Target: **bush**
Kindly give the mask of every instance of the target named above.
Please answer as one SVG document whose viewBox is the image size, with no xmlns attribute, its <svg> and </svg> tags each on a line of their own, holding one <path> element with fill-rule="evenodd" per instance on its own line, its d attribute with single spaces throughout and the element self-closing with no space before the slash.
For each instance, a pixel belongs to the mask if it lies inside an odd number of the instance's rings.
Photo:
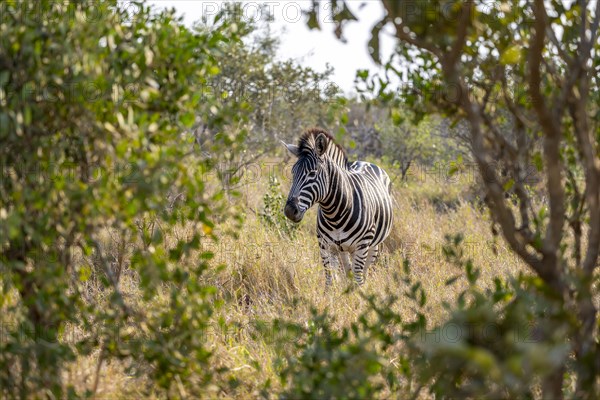
<svg viewBox="0 0 600 400">
<path fill-rule="evenodd" d="M 292 238 L 296 237 L 299 226 L 288 219 L 284 214 L 283 209 L 286 200 L 284 195 L 281 191 L 279 181 L 274 175 L 270 175 L 268 190 L 263 197 L 264 209 L 260 214 L 261 219 L 267 226 L 276 230 L 280 235 Z"/>
<path fill-rule="evenodd" d="M 536 326 L 550 325 L 541 336 L 545 346 L 535 351 L 535 360 L 549 369 L 531 368 L 531 356 L 512 360 L 540 382 L 539 390 L 544 398 L 562 398 L 566 393 L 578 398 L 597 398 L 600 368 L 598 293 L 597 281 L 600 252 L 600 182 L 598 121 L 600 93 L 598 75 L 600 3 L 544 1 L 539 0 L 514 7 L 508 2 L 500 2 L 498 7 L 482 7 L 478 1 L 452 2 L 446 13 L 426 2 L 413 2 L 414 7 L 402 7 L 398 2 L 382 1 L 383 17 L 373 28 L 368 44 L 373 60 L 385 66 L 385 76 L 371 76 L 362 71 L 359 77 L 382 102 L 407 106 L 419 117 L 433 113 L 451 116 L 465 127 L 463 131 L 485 190 L 484 200 L 497 230 L 534 276 L 519 282 L 514 290 L 524 287 L 533 307 L 544 307 L 535 318 Z M 462 377 L 451 381 L 446 390 L 454 391 L 452 384 L 460 383 L 465 395 L 484 392 L 485 382 L 478 388 L 468 385 L 496 362 L 488 353 L 473 352 L 471 356 L 485 363 L 460 365 Z M 397 45 L 394 53 L 384 65 L 379 52 L 379 36 L 393 21 Z M 501 391 L 492 390 L 488 395 L 506 396 L 520 389 L 521 381 L 500 367 L 489 378 L 504 380 Z M 332 1 L 338 36 L 342 35 L 345 23 L 356 19 L 345 2 Z M 533 191 L 529 177 L 532 165 L 543 180 Z M 318 27 L 317 9 L 315 5 L 309 13 L 309 26 Z M 515 351 L 520 358 L 528 346 L 515 346 L 504 350 Z M 565 390 L 572 377 L 576 377 L 574 393 Z M 432 359 L 432 370 L 449 371 Z M 391 83 L 398 79 L 412 84 L 397 86 Z M 552 362 L 546 362 L 549 354 L 554 355 Z M 563 355 L 567 345 L 569 357 Z"/>
<path fill-rule="evenodd" d="M 196 156 L 188 134 L 197 116 L 214 119 L 217 128 L 244 116 L 241 111 L 221 106 L 217 97 L 200 97 L 201 86 L 209 75 L 219 73 L 214 56 L 239 39 L 238 27 L 223 19 L 211 29 L 190 30 L 170 12 L 154 12 L 144 3 L 35 1 L 2 4 L 0 43 L 0 167 L 0 240 L 1 262 L 0 323 L 5 330 L 0 341 L 0 397 L 72 397 L 85 395 L 63 384 L 65 363 L 98 350 L 98 375 L 104 363 L 113 359 L 126 360 L 132 374 L 147 376 L 148 386 L 135 389 L 143 393 L 184 391 L 190 395 L 200 395 L 211 378 L 210 351 L 195 332 L 205 327 L 214 307 L 212 296 L 214 289 L 197 283 L 212 254 L 205 252 L 191 260 L 190 255 L 198 252 L 201 231 L 211 240 L 212 214 L 225 210 L 220 194 L 211 195 L 205 184 L 203 172 L 211 171 L 211 165 Z M 144 305 L 122 295 L 119 270 L 126 269 L 136 275 Z M 125 257 L 114 257 L 101 239 L 107 230 L 124 241 Z M 194 227 L 193 234 L 167 246 L 164 240 L 182 220 Z M 223 133 L 214 150 L 226 145 L 231 153 L 239 139 Z M 91 296 L 86 282 L 96 278 L 103 287 L 104 296 Z M 158 229 L 138 230 L 140 220 L 152 221 Z M 72 338 L 65 335 L 66 327 L 74 327 L 82 334 Z M 90 277 L 94 270 L 85 261 L 91 259 L 100 276 Z M 175 206 L 167 197 L 170 192 L 178 196 Z"/>
<path fill-rule="evenodd" d="M 396 277 L 407 290 L 400 296 L 395 293 L 368 295 L 357 293 L 368 304 L 349 327 L 335 328 L 335 320 L 327 314 L 314 311 L 308 327 L 296 323 L 280 324 L 296 335 L 292 348 L 281 346 L 281 377 L 285 387 L 284 398 L 385 398 L 391 395 L 406 398 L 418 398 L 424 390 L 437 398 L 533 398 L 539 391 L 542 383 L 555 379 L 557 373 L 573 373 L 560 367 L 569 359 L 569 348 L 566 339 L 568 332 L 575 327 L 544 285 L 538 280 L 523 275 L 509 282 L 496 277 L 494 287 L 487 289 L 478 286 L 479 271 L 465 255 L 461 235 L 448 236 L 444 249 L 445 257 L 461 270 L 447 281 L 448 287 L 463 279 L 469 284 L 458 296 L 455 304 L 446 304 L 449 314 L 444 322 L 433 325 L 428 318 L 428 296 L 420 282 L 413 279 L 408 260 L 404 264 L 404 274 Z M 410 317 L 397 313 L 395 306 L 401 300 L 411 302 L 414 315 Z"/>
<path fill-rule="evenodd" d="M 301 339 L 295 342 L 295 349 L 299 355 L 287 358 L 287 366 L 281 371 L 280 376 L 287 388 L 281 396 L 285 399 L 312 398 L 325 399 L 359 399 L 372 398 L 383 389 L 383 381 L 375 382 L 371 379 L 383 370 L 383 359 L 375 349 L 376 342 L 372 341 L 370 337 L 360 330 L 360 324 L 356 323 L 349 327 L 344 327 L 339 331 L 333 328 L 334 322 L 331 316 L 326 313 L 319 314 L 314 308 L 308 327 L 296 327 Z"/>
</svg>

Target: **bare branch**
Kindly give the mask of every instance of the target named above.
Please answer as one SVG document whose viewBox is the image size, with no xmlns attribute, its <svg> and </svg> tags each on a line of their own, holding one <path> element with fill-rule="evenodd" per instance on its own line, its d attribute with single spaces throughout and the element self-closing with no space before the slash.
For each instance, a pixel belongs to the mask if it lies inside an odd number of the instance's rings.
<svg viewBox="0 0 600 400">
<path fill-rule="evenodd" d="M 507 153 L 508 157 L 503 158 L 508 162 L 513 174 L 513 178 L 515 193 L 519 199 L 520 207 L 521 225 L 517 230 L 523 235 L 526 244 L 533 245 L 534 236 L 529 227 L 529 216 L 528 211 L 530 207 L 530 200 L 525 190 L 520 176 L 521 166 L 521 160 L 519 156 L 522 149 L 527 147 L 522 142 L 520 147 L 515 147 L 500 133 L 489 116 L 481 109 L 481 117 L 485 125 L 494 135 L 496 139 Z M 524 135 L 523 129 L 518 129 L 520 125 L 519 120 L 514 120 L 517 126 L 517 136 L 521 142 Z"/>
<path fill-rule="evenodd" d="M 588 65 L 591 55 L 591 50 L 597 38 L 598 30 L 598 26 L 600 23 L 600 1 L 597 0 L 594 20 L 590 29 L 590 38 L 588 39 L 586 34 L 587 18 L 587 8 L 584 1 L 583 6 L 586 12 L 582 12 L 582 29 L 580 35 L 580 41 L 577 50 L 578 58 L 568 65 L 568 70 L 566 76 L 568 77 L 562 85 L 562 89 L 559 96 L 554 101 L 555 115 L 562 116 L 564 107 L 569 100 L 568 99 L 572 92 L 573 88 L 580 78 L 587 73 Z M 582 6 L 580 2 L 580 7 Z"/>
<path fill-rule="evenodd" d="M 588 246 L 582 266 L 585 273 L 590 275 L 596 267 L 600 248 L 600 163 L 595 154 L 595 148 L 587 109 L 591 76 L 587 65 L 591 54 L 591 49 L 597 38 L 598 28 L 600 21 L 600 1 L 596 2 L 595 14 L 590 29 L 590 37 L 586 35 L 588 18 L 587 2 L 579 0 L 582 15 L 580 37 L 578 62 L 573 67 L 570 73 L 571 78 L 569 87 L 564 89 L 563 96 L 568 103 L 569 110 L 573 123 L 579 149 L 583 162 L 586 186 L 584 195 L 590 215 L 588 239 Z M 577 90 L 573 90 L 576 86 Z"/>
<path fill-rule="evenodd" d="M 449 64 L 450 66 L 454 66 L 458 60 L 465 43 L 468 30 L 471 23 L 471 18 L 473 11 L 473 0 L 468 0 L 463 2 L 461 9 L 461 13 L 457 28 L 457 36 L 449 53 L 444 58 L 443 62 Z"/>
<path fill-rule="evenodd" d="M 573 187 L 578 204 L 578 207 L 574 211 L 572 216 L 568 219 L 569 225 L 573 231 L 574 239 L 574 251 L 573 253 L 575 261 L 575 265 L 578 269 L 581 265 L 581 237 L 582 233 L 581 226 L 581 218 L 583 211 L 583 206 L 585 203 L 577 185 L 576 179 L 571 169 L 567 168 L 566 170 L 567 176 Z"/>
<path fill-rule="evenodd" d="M 483 108 L 480 108 L 480 114 L 483 121 L 485 125 L 494 136 L 499 143 L 501 147 L 507 151 L 511 161 L 517 158 L 517 150 L 515 146 L 507 140 L 494 124 L 489 115 L 484 112 Z"/>
<path fill-rule="evenodd" d="M 509 110 L 516 119 L 525 127 L 532 128 L 533 126 L 532 122 L 526 118 L 526 117 L 523 113 L 509 96 L 508 91 L 506 79 L 505 72 L 503 71 L 501 83 L 502 83 L 502 87 L 503 97 L 506 105 Z"/>
<path fill-rule="evenodd" d="M 600 23 L 600 2 L 596 1 L 596 5 L 594 19 L 591 25 L 590 30 L 590 36 L 589 40 L 586 45 L 585 52 L 589 53 L 596 42 L 598 38 L 598 30 Z"/>
<path fill-rule="evenodd" d="M 565 52 L 556 36 L 556 35 L 550 24 L 549 23 L 546 29 L 546 34 L 547 36 L 550 40 L 557 50 L 559 55 L 563 60 L 567 64 L 572 64 L 574 60 L 573 59 L 569 54 Z"/>
<path fill-rule="evenodd" d="M 471 127 L 471 131 L 473 146 L 473 153 L 481 174 L 485 177 L 484 182 L 489 197 L 487 201 L 489 206 L 494 212 L 492 213 L 497 223 L 501 226 L 503 235 L 511 248 L 516 253 L 551 287 L 560 293 L 564 292 L 566 288 L 557 269 L 546 263 L 528 249 L 530 238 L 525 236 L 521 230 L 516 228 L 515 218 L 512 212 L 507 206 L 504 196 L 504 191 L 496 173 L 492 166 L 494 161 L 486 148 L 481 130 L 482 121 L 478 105 L 473 103 L 467 95 L 462 95 L 459 100 L 462 108 L 466 111 Z M 464 94 L 465 85 L 464 80 L 455 75 L 453 79 L 458 82 Z"/>
<path fill-rule="evenodd" d="M 519 119 L 515 117 L 515 130 L 517 145 L 517 160 L 518 170 L 516 171 L 517 179 L 516 178 L 515 192 L 519 199 L 520 204 L 521 228 L 525 233 L 529 242 L 533 241 L 533 236 L 529 227 L 529 210 L 532 208 L 530 199 L 524 187 L 524 182 L 525 176 L 522 175 L 522 172 L 527 169 L 529 160 L 528 155 L 529 148 L 525 131 L 525 127 Z"/>
<path fill-rule="evenodd" d="M 596 266 L 600 249 L 600 163 L 595 155 L 594 147 L 586 111 L 587 95 L 587 91 L 583 88 L 579 91 L 581 96 L 570 103 L 570 113 L 574 122 L 575 132 L 579 149 L 583 159 L 586 186 L 584 194 L 590 215 L 588 239 L 588 246 L 585 258 L 582 265 L 584 271 L 590 275 Z"/>
<path fill-rule="evenodd" d="M 555 113 L 550 113 L 541 91 L 541 73 L 540 69 L 547 25 L 547 17 L 543 0 L 535 0 L 534 10 L 535 20 L 535 32 L 530 46 L 529 71 L 529 91 L 533 102 L 533 106 L 544 134 L 544 151 L 546 166 L 546 176 L 550 210 L 550 218 L 543 244 L 544 257 L 552 268 L 557 269 L 558 253 L 563 232 L 564 218 L 564 189 L 561 182 L 562 172 L 562 163 L 560 157 L 560 116 Z"/>
</svg>

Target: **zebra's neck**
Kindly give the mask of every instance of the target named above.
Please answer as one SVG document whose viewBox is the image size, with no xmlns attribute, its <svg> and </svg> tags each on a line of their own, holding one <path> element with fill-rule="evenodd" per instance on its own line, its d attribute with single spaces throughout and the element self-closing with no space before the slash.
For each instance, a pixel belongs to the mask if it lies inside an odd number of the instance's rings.
<svg viewBox="0 0 600 400">
<path fill-rule="evenodd" d="M 329 163 L 335 164 L 342 169 L 348 169 L 348 164 L 347 157 L 343 151 L 337 146 L 332 143 L 328 146 L 327 153 L 327 158 Z"/>
<path fill-rule="evenodd" d="M 329 183 L 328 193 L 320 203 L 323 216 L 329 219 L 338 219 L 342 214 L 351 210 L 353 201 L 353 195 L 352 185 L 350 181 L 349 171 L 346 165 L 343 166 L 336 162 L 330 161 L 327 166 L 329 177 Z"/>
</svg>

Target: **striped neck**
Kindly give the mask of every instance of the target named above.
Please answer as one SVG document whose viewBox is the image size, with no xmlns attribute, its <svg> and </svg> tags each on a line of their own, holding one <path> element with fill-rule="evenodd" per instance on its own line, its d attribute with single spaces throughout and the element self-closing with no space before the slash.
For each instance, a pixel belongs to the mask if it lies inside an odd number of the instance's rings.
<svg viewBox="0 0 600 400">
<path fill-rule="evenodd" d="M 348 164 L 347 157 L 345 153 L 336 145 L 334 143 L 330 143 L 325 154 L 327 162 L 335 165 L 342 169 L 347 170 L 349 169 Z"/>
<path fill-rule="evenodd" d="M 344 214 L 351 211 L 354 193 L 352 189 L 353 187 L 350 180 L 349 173 L 345 159 L 344 164 L 340 165 L 339 163 L 328 160 L 327 165 L 327 171 L 329 178 L 329 185 L 327 194 L 320 203 L 322 213 L 326 219 L 330 219 L 335 220 L 340 218 Z"/>
</svg>

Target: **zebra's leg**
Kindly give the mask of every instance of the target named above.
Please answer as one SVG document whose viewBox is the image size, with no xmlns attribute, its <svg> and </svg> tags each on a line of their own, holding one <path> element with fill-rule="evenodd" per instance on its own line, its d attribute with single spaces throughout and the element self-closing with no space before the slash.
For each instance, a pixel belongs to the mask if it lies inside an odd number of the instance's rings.
<svg viewBox="0 0 600 400">
<path fill-rule="evenodd" d="M 377 246 L 370 247 L 368 251 L 367 257 L 367 261 L 365 265 L 365 276 L 367 272 L 367 269 L 371 266 L 377 261 L 379 254 L 379 245 L 375 245 Z"/>
<path fill-rule="evenodd" d="M 332 282 L 332 272 L 339 268 L 339 261 L 336 254 L 333 254 L 329 248 L 329 245 L 325 243 L 320 243 L 320 249 L 321 257 L 323 262 L 325 275 L 326 285 L 327 287 L 331 286 Z"/>
<path fill-rule="evenodd" d="M 365 264 L 367 260 L 368 252 L 368 244 L 364 243 L 364 244 L 359 245 L 353 254 L 353 260 L 352 267 L 355 281 L 358 285 L 362 285 L 364 282 L 364 274 Z"/>
<path fill-rule="evenodd" d="M 330 283 L 333 276 L 333 274 L 335 274 L 339 273 L 340 268 L 340 253 L 335 251 L 330 251 L 329 268 L 330 278 Z M 335 279 L 337 280 L 337 275 L 336 275 Z"/>
<path fill-rule="evenodd" d="M 343 267 L 343 271 L 342 271 L 345 276 L 347 276 L 349 271 L 351 271 L 352 267 L 352 264 L 350 258 L 350 254 L 347 252 L 341 252 L 339 253 L 339 257 L 342 267 Z"/>
</svg>

